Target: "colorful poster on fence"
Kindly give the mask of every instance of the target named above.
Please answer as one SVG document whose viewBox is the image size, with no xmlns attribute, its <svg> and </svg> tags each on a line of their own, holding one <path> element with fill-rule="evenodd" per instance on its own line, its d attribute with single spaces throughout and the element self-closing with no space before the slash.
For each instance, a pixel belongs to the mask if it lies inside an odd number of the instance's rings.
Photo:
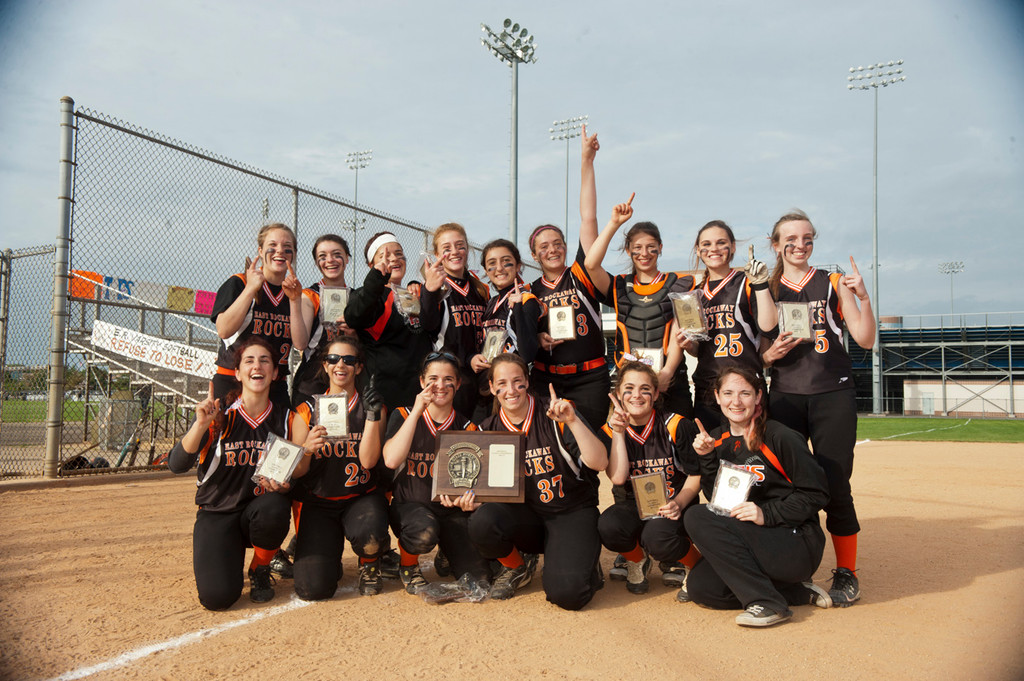
<svg viewBox="0 0 1024 681">
<path fill-rule="evenodd" d="M 211 314 L 216 296 L 215 292 L 201 290 L 197 290 L 195 294 L 195 312 L 200 314 L 207 315 Z"/>
<path fill-rule="evenodd" d="M 195 301 L 195 290 L 183 287 L 171 286 L 169 290 L 166 304 L 168 309 L 180 311 L 192 311 Z"/>
<path fill-rule="evenodd" d="M 127 357 L 161 367 L 208 379 L 212 377 L 215 371 L 216 354 L 171 341 L 151 336 L 97 320 L 93 324 L 92 343 L 95 347 L 105 349 Z"/>
</svg>

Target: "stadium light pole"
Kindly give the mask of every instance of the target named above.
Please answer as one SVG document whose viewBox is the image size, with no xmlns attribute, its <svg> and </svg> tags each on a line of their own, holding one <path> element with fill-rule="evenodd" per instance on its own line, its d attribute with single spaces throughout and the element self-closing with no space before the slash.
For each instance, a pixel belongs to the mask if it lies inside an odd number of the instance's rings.
<svg viewBox="0 0 1024 681">
<path fill-rule="evenodd" d="M 954 292 L 953 283 L 954 275 L 964 272 L 964 261 L 939 262 L 938 269 L 941 274 L 950 276 L 950 309 L 951 317 L 954 313 Z"/>
<path fill-rule="evenodd" d="M 568 215 L 569 175 L 570 140 L 577 138 L 581 135 L 581 128 L 588 122 L 588 114 L 567 119 L 554 121 L 549 131 L 551 140 L 556 141 L 565 140 L 566 146 L 565 204 L 565 239 L 567 247 L 570 242 L 569 236 Z"/>
<path fill-rule="evenodd" d="M 879 286 L 878 241 L 878 178 L 877 174 L 878 160 L 878 87 L 887 87 L 906 80 L 902 70 L 903 59 L 893 61 L 881 62 L 867 66 L 850 67 L 848 78 L 848 90 L 874 90 L 873 187 L 872 273 L 872 283 L 874 298 L 875 337 L 872 349 L 872 410 L 874 414 L 882 414 L 882 394 L 880 340 L 880 309 Z"/>
<path fill-rule="evenodd" d="M 354 212 L 351 225 L 352 231 L 352 241 L 349 248 L 356 249 L 356 237 L 358 230 L 362 228 L 358 216 L 358 180 L 359 170 L 367 167 L 372 157 L 372 149 L 355 152 L 349 152 L 346 157 L 346 161 L 348 168 L 355 171 L 353 207 Z M 353 268 L 352 277 L 352 285 L 358 285 L 358 281 L 356 277 L 356 271 L 358 258 L 355 253 L 350 253 L 350 259 Z"/>
<path fill-rule="evenodd" d="M 512 243 L 517 244 L 517 160 L 518 96 L 518 81 L 517 68 L 519 63 L 536 63 L 534 36 L 524 27 L 508 18 L 503 21 L 503 29 L 500 34 L 494 32 L 485 24 L 480 25 L 486 37 L 481 39 L 482 44 L 500 61 L 510 66 L 512 71 L 511 121 L 510 200 L 510 213 L 509 238 Z"/>
</svg>

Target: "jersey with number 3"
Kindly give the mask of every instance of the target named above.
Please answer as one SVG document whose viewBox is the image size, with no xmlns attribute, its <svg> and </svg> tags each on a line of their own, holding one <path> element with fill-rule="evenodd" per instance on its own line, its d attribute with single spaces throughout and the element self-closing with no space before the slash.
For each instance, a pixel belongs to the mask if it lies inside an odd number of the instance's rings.
<svg viewBox="0 0 1024 681">
<path fill-rule="evenodd" d="M 565 340 L 550 350 L 540 348 L 535 359 L 547 365 L 560 365 L 582 363 L 604 357 L 606 352 L 598 292 L 586 274 L 584 264 L 585 254 L 580 246 L 575 261 L 554 281 L 549 281 L 542 276 L 531 284 L 531 290 L 539 299 L 550 316 L 552 307 L 570 306 L 573 310 L 576 338 Z M 545 323 L 543 330 L 548 331 Z"/>
<path fill-rule="evenodd" d="M 714 405 L 714 385 L 719 369 L 727 363 L 737 364 L 750 368 L 757 376 L 763 372 L 758 349 L 760 338 L 756 324 L 752 293 L 744 273 L 733 269 L 729 276 L 714 282 L 706 281 L 700 289 L 700 297 L 707 321 L 707 330 L 710 340 L 698 342 L 697 365 L 693 375 L 696 401 Z"/>
<path fill-rule="evenodd" d="M 783 277 L 779 285 L 778 302 L 806 302 L 810 305 L 813 339 L 799 343 L 784 357 L 773 364 L 771 389 L 796 394 L 817 394 L 843 389 L 853 389 L 852 363 L 843 345 L 842 330 L 843 317 L 838 292 L 840 275 L 811 268 L 798 283 Z"/>
</svg>

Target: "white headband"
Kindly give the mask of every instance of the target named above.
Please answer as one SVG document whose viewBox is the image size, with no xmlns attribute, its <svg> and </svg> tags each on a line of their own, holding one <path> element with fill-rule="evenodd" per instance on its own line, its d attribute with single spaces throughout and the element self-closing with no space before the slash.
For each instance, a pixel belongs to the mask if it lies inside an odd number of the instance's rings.
<svg viewBox="0 0 1024 681">
<path fill-rule="evenodd" d="M 391 243 L 399 244 L 399 242 L 393 234 L 389 233 L 382 233 L 367 246 L 365 253 L 366 260 L 368 264 L 372 265 L 373 258 L 379 248 L 384 245 Z"/>
</svg>

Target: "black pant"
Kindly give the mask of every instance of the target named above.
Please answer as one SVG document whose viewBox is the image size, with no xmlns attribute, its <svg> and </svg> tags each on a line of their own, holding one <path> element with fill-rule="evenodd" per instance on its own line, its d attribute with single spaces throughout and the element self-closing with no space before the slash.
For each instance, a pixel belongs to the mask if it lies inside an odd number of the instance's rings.
<svg viewBox="0 0 1024 681">
<path fill-rule="evenodd" d="M 598 528 L 601 540 L 604 546 L 617 553 L 625 553 L 632 550 L 638 542 L 656 561 L 675 562 L 683 558 L 690 549 L 690 541 L 686 534 L 682 516 L 677 521 L 662 517 L 641 520 L 634 500 L 617 502 L 602 512 L 598 521 Z"/>
<path fill-rule="evenodd" d="M 558 397 L 572 400 L 577 411 L 595 432 L 603 426 L 608 417 L 610 400 L 608 396 L 611 389 L 610 376 L 607 365 L 583 373 L 564 375 L 558 375 L 540 371 L 535 368 L 530 375 L 531 388 L 539 395 L 549 395 L 549 385 L 553 385 Z"/>
<path fill-rule="evenodd" d="M 469 537 L 485 558 L 496 559 L 509 555 L 514 548 L 524 553 L 544 553 L 543 586 L 548 601 L 567 610 L 579 610 L 589 602 L 600 585 L 597 563 L 602 548 L 597 529 L 598 511 L 596 507 L 586 507 L 571 511 L 541 515 L 525 504 L 486 503 L 471 515 L 469 523 Z"/>
<path fill-rule="evenodd" d="M 694 405 L 694 418 L 699 420 L 708 432 L 719 426 L 727 426 L 728 422 L 717 403 L 713 405 L 699 402 Z"/>
<path fill-rule="evenodd" d="M 331 598 L 336 591 L 340 575 L 340 564 L 346 537 L 359 558 L 375 559 L 391 548 L 387 520 L 387 503 L 382 494 L 372 493 L 347 500 L 339 501 L 319 500 L 314 497 L 303 502 L 299 519 L 294 564 L 294 583 L 296 594 L 304 600 L 321 600 Z"/>
<path fill-rule="evenodd" d="M 698 604 L 717 609 L 743 609 L 757 603 L 780 612 L 785 611 L 790 604 L 806 604 L 800 583 L 810 580 L 821 561 L 825 541 L 824 534 L 815 520 L 796 528 L 759 526 L 753 523 L 715 514 L 703 505 L 689 507 L 683 517 L 686 528 L 703 557 L 691 571 L 687 581 L 687 591 L 691 599 Z"/>
<path fill-rule="evenodd" d="M 810 439 L 813 456 L 825 472 L 829 487 L 830 500 L 824 508 L 826 515 L 826 527 L 830 533 L 841 536 L 857 534 L 860 529 L 852 497 L 850 481 L 853 470 L 854 449 L 856 441 L 857 418 L 855 390 L 849 389 L 811 395 L 805 395 L 772 391 L 769 396 L 769 416 Z"/>
<path fill-rule="evenodd" d="M 666 410 L 689 418 L 693 418 L 694 412 L 694 407 L 690 390 L 688 374 L 681 368 L 676 374 L 672 383 L 668 390 L 663 393 L 663 405 Z"/>
<path fill-rule="evenodd" d="M 252 500 L 241 510 L 230 512 L 213 512 L 201 510 L 197 512 L 193 535 L 193 566 L 200 603 L 209 610 L 223 610 L 235 603 L 241 595 L 245 578 L 244 561 L 246 548 L 254 546 L 270 550 L 280 546 L 288 533 L 290 516 L 290 502 L 287 496 L 277 493 L 265 493 Z"/>
<path fill-rule="evenodd" d="M 446 508 L 439 503 L 407 502 L 394 502 L 391 507 L 391 521 L 401 548 L 411 554 L 420 555 L 428 553 L 439 545 L 452 566 L 456 578 L 468 573 L 474 580 L 491 580 L 490 567 L 470 541 L 468 527 L 470 514 L 456 508 Z"/>
</svg>

